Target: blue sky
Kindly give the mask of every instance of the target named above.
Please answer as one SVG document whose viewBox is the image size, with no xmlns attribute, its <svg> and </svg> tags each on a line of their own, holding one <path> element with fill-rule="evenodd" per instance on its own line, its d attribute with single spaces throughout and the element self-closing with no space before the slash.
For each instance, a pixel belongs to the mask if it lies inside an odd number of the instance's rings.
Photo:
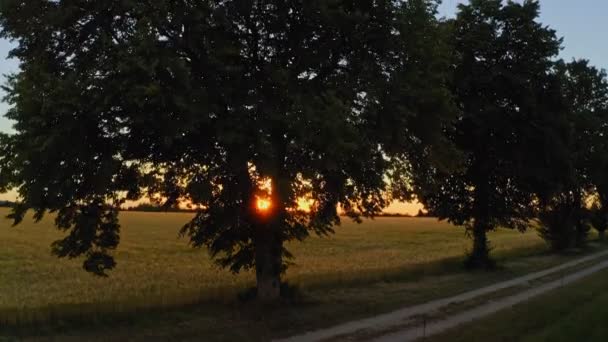
<svg viewBox="0 0 608 342">
<path fill-rule="evenodd" d="M 11 47 L 10 43 L 5 40 L 0 40 L 0 67 L 1 83 L 4 84 L 5 80 L 3 75 L 14 72 L 17 68 L 18 63 L 14 60 L 10 60 L 6 58 L 9 51 Z M 7 107 L 5 103 L 0 100 L 0 130 L 5 132 L 10 130 L 10 123 L 4 117 Z M 4 93 L 0 90 L 0 96 L 4 98 Z"/>
<path fill-rule="evenodd" d="M 561 57 L 565 59 L 578 58 L 589 59 L 596 67 L 608 69 L 608 47 L 605 43 L 605 34 L 608 30 L 608 21 L 605 17 L 608 13 L 608 0 L 541 0 L 541 14 L 540 21 L 557 31 L 558 36 L 564 38 L 563 49 Z M 454 16 L 457 4 L 466 1 L 452 0 L 444 0 L 439 10 L 442 16 Z"/>
</svg>

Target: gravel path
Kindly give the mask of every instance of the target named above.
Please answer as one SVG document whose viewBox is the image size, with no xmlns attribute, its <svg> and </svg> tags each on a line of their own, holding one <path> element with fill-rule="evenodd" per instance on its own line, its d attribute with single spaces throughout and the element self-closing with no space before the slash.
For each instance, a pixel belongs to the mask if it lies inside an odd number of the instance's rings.
<svg viewBox="0 0 608 342">
<path fill-rule="evenodd" d="M 492 285 L 467 292 L 451 297 L 437 300 L 414 306 L 408 307 L 370 318 L 349 322 L 325 329 L 314 331 L 284 339 L 275 341 L 280 342 L 300 342 L 319 341 L 357 333 L 366 330 L 377 331 L 390 330 L 394 331 L 394 327 L 402 326 L 407 321 L 418 316 L 433 312 L 448 305 L 463 302 L 515 286 L 524 285 L 533 280 L 541 278 L 607 255 L 608 251 L 603 251 L 544 270 Z M 531 290 L 493 302 L 465 312 L 456 314 L 444 320 L 427 324 L 426 331 L 427 336 L 432 333 L 442 331 L 451 327 L 499 310 L 504 307 L 512 305 L 508 300 L 516 300 L 522 296 L 521 301 L 559 286 L 568 279 L 579 276 L 573 281 L 589 274 L 585 272 L 600 270 L 608 266 L 608 260 L 583 271 L 576 273 L 556 282 L 552 282 Z M 413 328 L 385 336 L 377 341 L 407 341 L 408 337 L 415 338 L 421 337 L 423 332 L 421 328 Z M 493 311 L 494 307 L 499 307 Z M 545 291 L 536 293 L 541 290 Z"/>
<path fill-rule="evenodd" d="M 599 271 L 608 268 L 608 261 L 604 261 L 596 265 L 569 275 L 561 279 L 553 281 L 523 292 L 481 305 L 473 309 L 461 312 L 441 320 L 431 322 L 426 325 L 425 329 L 419 327 L 409 329 L 383 336 L 372 341 L 377 342 L 400 342 L 413 341 L 420 338 L 427 337 L 475 320 L 526 301 L 534 297 L 568 284 L 572 283 Z"/>
</svg>

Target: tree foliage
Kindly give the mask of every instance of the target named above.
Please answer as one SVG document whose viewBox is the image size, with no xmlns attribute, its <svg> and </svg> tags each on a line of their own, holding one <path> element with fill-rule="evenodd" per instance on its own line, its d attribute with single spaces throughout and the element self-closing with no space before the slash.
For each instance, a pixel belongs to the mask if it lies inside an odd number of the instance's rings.
<svg viewBox="0 0 608 342">
<path fill-rule="evenodd" d="M 567 127 L 567 134 L 558 147 L 561 152 L 552 162 L 555 170 L 546 191 L 540 193 L 541 211 L 540 215 L 541 233 L 556 251 L 584 244 L 591 224 L 602 230 L 602 217 L 606 213 L 601 200 L 605 182 L 608 176 L 605 172 L 606 159 L 608 158 L 606 144 L 608 117 L 608 83 L 605 72 L 589 65 L 587 60 L 574 60 L 569 63 L 558 61 L 555 66 L 555 74 L 559 81 L 562 110 Z M 594 193 L 598 194 L 598 206 L 590 210 L 587 199 Z"/>
<path fill-rule="evenodd" d="M 454 47 L 453 93 L 461 114 L 454 126 L 448 133 L 451 140 L 464 155 L 464 165 L 454 171 L 444 172 L 438 170 L 427 178 L 435 185 L 420 198 L 433 214 L 459 225 L 465 225 L 473 237 L 473 248 L 469 260 L 470 267 L 492 267 L 486 233 L 498 227 L 525 229 L 533 215 L 531 208 L 533 197 L 526 174 L 534 171 L 536 160 L 542 160 L 542 151 L 534 148 L 548 136 L 546 127 L 551 111 L 550 95 L 554 86 L 549 76 L 553 59 L 559 51 L 561 41 L 556 38 L 555 32 L 538 22 L 539 6 L 537 1 L 512 2 L 472 0 L 469 4 L 459 6 L 457 18 L 452 22 Z"/>
<path fill-rule="evenodd" d="M 206 247 L 219 264 L 235 272 L 255 267 L 265 297 L 276 296 L 278 277 L 290 256 L 283 243 L 306 238 L 310 233 L 329 234 L 339 222 L 338 205 L 353 219 L 378 214 L 387 203 L 385 174 L 393 167 L 399 146 L 399 157 L 432 161 L 429 151 L 440 151 L 442 122 L 450 115 L 450 97 L 445 87 L 447 64 L 435 12 L 436 3 L 424 0 L 396 1 L 197 1 L 6 1 L 0 6 L 2 36 L 18 42 L 11 55 L 21 62 L 21 71 L 11 77 L 6 88 L 11 108 L 7 117 L 15 121 L 16 134 L 2 139 L 1 186 L 18 188 L 21 202 L 11 215 L 18 224 L 30 208 L 39 221 L 48 210 L 57 214 L 56 224 L 69 235 L 54 244 L 54 253 L 65 258 L 86 255 L 85 269 L 102 275 L 116 264 L 111 255 L 119 241 L 118 208 L 126 202 L 148 196 L 162 199 L 168 207 L 181 200 L 202 208 L 182 230 L 194 247 Z M 256 207 L 257 198 L 270 198 L 273 207 L 262 214 Z M 296 203 L 302 198 L 311 200 L 310 211 L 301 210 Z"/>
<path fill-rule="evenodd" d="M 292 259 L 285 242 L 305 240 L 310 234 L 327 235 L 340 223 L 340 210 L 356 221 L 380 214 L 390 201 L 420 199 L 430 214 L 465 227 L 474 239 L 468 266 L 484 268 L 493 266 L 486 233 L 498 227 L 525 230 L 534 218 L 541 222 L 541 234 L 556 250 L 583 245 L 591 224 L 601 233 L 608 227 L 608 83 L 605 72 L 580 59 L 567 63 L 555 59 L 562 44 L 554 31 L 539 22 L 539 1 L 473 0 L 460 6 L 454 20 L 437 20 L 437 1 L 432 0 L 190 1 L 7 0 L 0 2 L 1 36 L 17 42 L 10 54 L 20 61 L 20 71 L 10 76 L 4 88 L 16 134 L 0 134 L 0 193 L 16 187 L 20 198 L 10 215 L 18 225 L 30 210 L 38 221 L 50 212 L 67 237 L 52 244 L 53 253 L 61 257 L 85 257 L 84 269 L 101 276 L 117 265 L 112 255 L 120 240 L 119 210 L 129 202 L 149 197 L 158 208 L 171 209 L 185 203 L 197 212 L 181 231 L 193 247 L 206 248 L 218 264 L 234 272 L 255 269 L 260 297 L 275 298 L 280 288 L 280 276 Z M 596 198 L 593 208 L 586 207 L 590 197 Z"/>
</svg>

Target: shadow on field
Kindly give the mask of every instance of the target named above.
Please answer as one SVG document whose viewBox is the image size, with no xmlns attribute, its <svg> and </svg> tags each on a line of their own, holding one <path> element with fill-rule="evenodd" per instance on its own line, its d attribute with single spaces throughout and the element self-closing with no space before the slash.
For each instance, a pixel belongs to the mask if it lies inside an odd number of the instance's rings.
<svg viewBox="0 0 608 342">
<path fill-rule="evenodd" d="M 89 304 L 55 305 L 43 308 L 20 308 L 0 310 L 0 335 L 21 337 L 46 336 L 60 338 L 66 334 L 70 336 L 84 336 L 94 331 L 102 330 L 104 338 L 127 338 L 135 330 L 142 336 L 166 337 L 185 339 L 211 335 L 218 340 L 244 338 L 248 340 L 254 335 L 262 340 L 278 336 L 284 336 L 345 321 L 364 317 L 454 294 L 562 262 L 565 257 L 548 255 L 547 249 L 538 247 L 513 250 L 495 255 L 501 267 L 491 272 L 463 272 L 463 257 L 447 258 L 436 262 L 384 269 L 378 269 L 363 273 L 343 273 L 321 274 L 312 279 L 300 279 L 295 284 L 305 282 L 307 287 L 298 287 L 298 292 L 290 299 L 274 305 L 261 307 L 255 302 L 240 302 L 236 295 L 244 289 L 226 288 L 203 294 L 198 297 L 186 295 L 182 298 L 141 298 L 126 302 Z"/>
</svg>

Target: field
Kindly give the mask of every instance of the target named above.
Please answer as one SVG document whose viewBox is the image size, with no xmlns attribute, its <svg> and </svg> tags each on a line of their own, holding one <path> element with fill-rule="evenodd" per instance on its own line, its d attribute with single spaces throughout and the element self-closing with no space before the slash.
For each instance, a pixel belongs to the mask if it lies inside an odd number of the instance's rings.
<svg viewBox="0 0 608 342">
<path fill-rule="evenodd" d="M 122 240 L 117 255 L 118 266 L 107 279 L 94 277 L 81 270 L 81 260 L 59 260 L 50 254 L 50 243 L 63 235 L 52 227 L 52 217 L 47 217 L 38 225 L 29 220 L 14 229 L 6 219 L 0 222 L 0 321 L 13 332 L 24 333 L 19 327 L 48 322 L 48 333 L 55 335 L 75 325 L 82 328 L 83 321 L 101 329 L 107 324 L 120 323 L 111 333 L 120 334 L 121 325 L 128 331 L 135 328 L 153 336 L 175 336 L 174 326 L 168 323 L 198 322 L 192 327 L 180 327 L 180 334 L 205 335 L 231 340 L 236 332 L 217 334 L 224 324 L 249 326 L 252 319 L 256 320 L 258 337 L 280 335 L 380 312 L 397 307 L 459 292 L 469 288 L 561 262 L 562 257 L 544 256 L 545 246 L 533 231 L 522 234 L 514 231 L 500 230 L 489 235 L 497 258 L 512 260 L 500 271 L 492 273 L 466 273 L 461 271 L 460 263 L 469 246 L 464 230 L 429 218 L 381 218 L 359 225 L 346 221 L 331 238 L 314 238 L 290 246 L 297 263 L 287 271 L 286 279 L 300 288 L 303 298 L 297 309 L 285 308 L 272 309 L 266 318 L 256 317 L 258 311 L 236 301 L 236 294 L 254 284 L 252 273 L 235 275 L 214 266 L 205 251 L 191 249 L 185 240 L 178 237 L 178 229 L 190 218 L 190 214 L 125 212 L 121 214 Z M 159 319 L 166 323 L 164 328 L 158 324 Z M 240 333 L 252 333 L 248 327 Z M 5 216 L 7 211 L 0 210 L 0 215 Z"/>
<path fill-rule="evenodd" d="M 603 271 L 588 278 L 534 299 L 529 302 L 521 304 L 488 317 L 474 323 L 459 327 L 439 336 L 428 339 L 428 341 L 442 342 L 489 341 L 511 341 L 534 342 L 545 341 L 549 342 L 582 340 L 602 342 L 608 340 L 608 327 L 605 321 L 608 316 L 608 294 L 606 290 L 608 286 L 608 271 Z"/>
</svg>

